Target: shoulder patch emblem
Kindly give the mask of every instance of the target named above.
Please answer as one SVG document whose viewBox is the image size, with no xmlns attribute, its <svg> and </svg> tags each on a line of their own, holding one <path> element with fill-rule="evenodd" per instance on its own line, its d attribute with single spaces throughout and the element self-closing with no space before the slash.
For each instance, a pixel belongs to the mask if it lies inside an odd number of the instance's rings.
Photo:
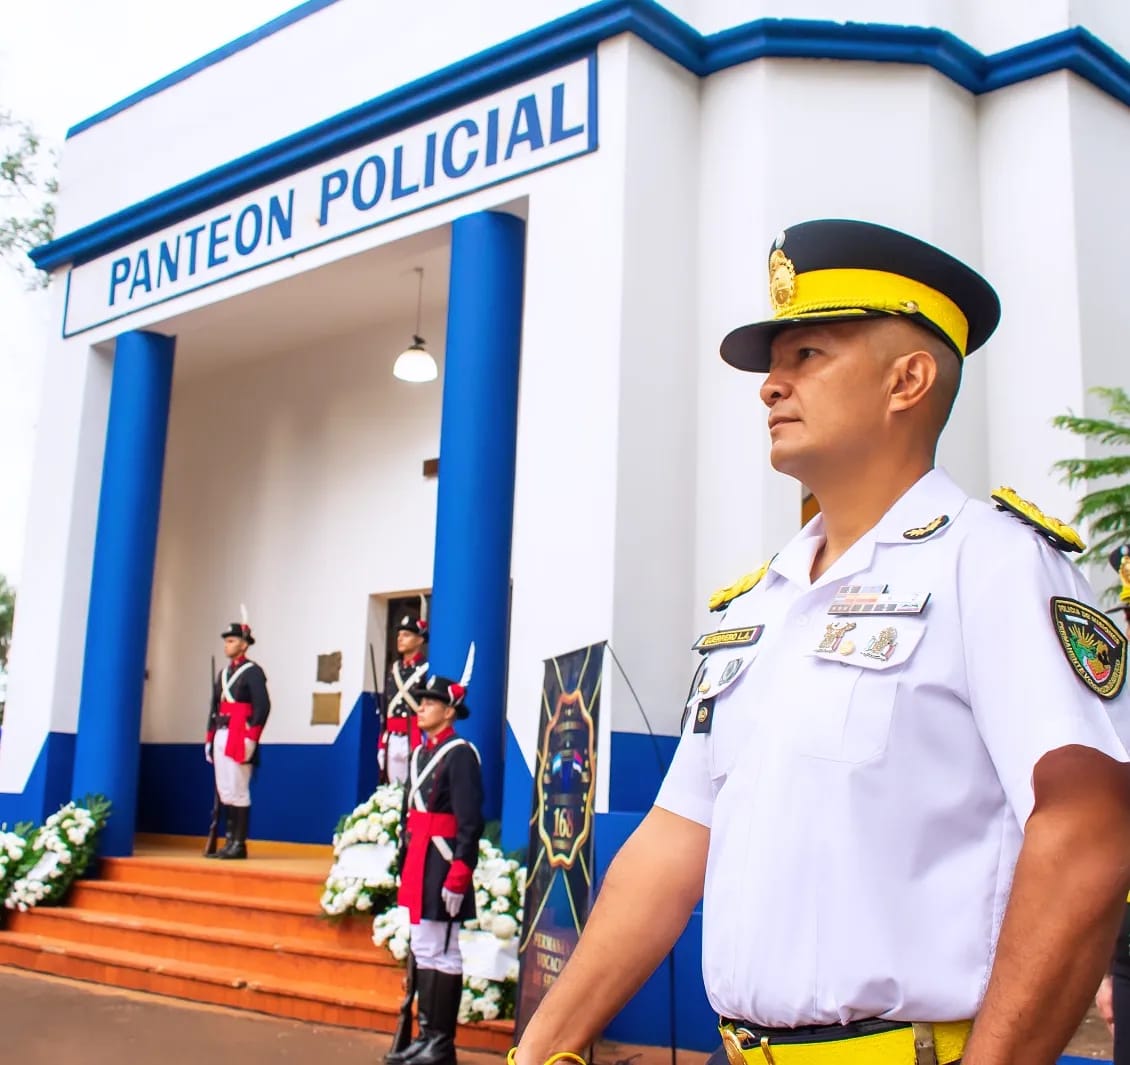
<svg viewBox="0 0 1130 1065">
<path fill-rule="evenodd" d="M 1127 653 L 1127 639 L 1108 616 L 1076 600 L 1057 596 L 1050 599 L 1051 618 L 1062 649 L 1076 674 L 1088 688 L 1104 699 L 1113 699 L 1121 692 L 1124 683 Z"/>
<path fill-rule="evenodd" d="M 709 598 L 709 611 L 714 612 L 724 609 L 735 599 L 756 587 L 764 577 L 772 561 L 772 558 L 759 568 L 742 576 L 739 580 L 728 586 L 718 589 Z"/>
<path fill-rule="evenodd" d="M 923 540 L 931 536 L 949 523 L 950 519 L 947 514 L 937 516 L 925 525 L 905 530 L 903 534 L 903 538 L 913 541 Z"/>
<path fill-rule="evenodd" d="M 990 496 L 999 509 L 1010 513 L 1023 523 L 1031 526 L 1054 546 L 1063 552 L 1082 552 L 1086 545 L 1075 530 L 1060 520 L 1045 514 L 1031 502 L 1022 498 L 1012 488 L 1000 487 Z"/>
</svg>

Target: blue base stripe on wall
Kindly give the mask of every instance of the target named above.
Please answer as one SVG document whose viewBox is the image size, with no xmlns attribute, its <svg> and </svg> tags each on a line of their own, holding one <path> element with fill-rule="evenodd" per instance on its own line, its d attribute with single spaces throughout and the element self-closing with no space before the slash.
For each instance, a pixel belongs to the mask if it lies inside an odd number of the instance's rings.
<svg viewBox="0 0 1130 1065">
<path fill-rule="evenodd" d="M 23 821 L 29 821 L 41 824 L 47 816 L 72 799 L 71 786 L 76 736 L 72 733 L 50 732 L 45 740 L 22 793 L 0 793 L 0 825 L 6 824 L 10 827 Z"/>
<path fill-rule="evenodd" d="M 338 819 L 371 794 L 376 785 L 377 718 L 373 693 L 362 693 L 333 744 L 270 744 L 270 723 L 265 730 L 261 765 L 256 769 L 252 784 L 251 843 L 256 839 L 329 844 Z M 202 835 L 207 832 L 213 798 L 213 769 L 204 759 L 202 744 L 142 744 L 137 823 L 138 831 L 168 834 Z"/>
</svg>

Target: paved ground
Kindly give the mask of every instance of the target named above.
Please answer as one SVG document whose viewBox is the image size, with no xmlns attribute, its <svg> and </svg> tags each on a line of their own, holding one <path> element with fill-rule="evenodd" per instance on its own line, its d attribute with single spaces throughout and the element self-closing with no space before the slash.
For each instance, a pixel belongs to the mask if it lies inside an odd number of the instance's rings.
<svg viewBox="0 0 1130 1065">
<path fill-rule="evenodd" d="M 29 1065 L 222 1065 L 269 1065 L 300 1062 L 308 1065 L 376 1065 L 389 1046 L 389 1037 L 331 1027 L 282 1020 L 0 968 L 0 1037 L 3 1061 Z M 656 1048 L 637 1048 L 602 1042 L 594 1055 L 595 1065 L 670 1065 L 670 1052 Z M 1102 1022 L 1092 1015 L 1068 1050 L 1079 1058 L 1110 1060 L 1110 1041 Z M 486 1053 L 459 1052 L 460 1065 L 500 1065 L 502 1058 Z M 677 1065 L 702 1065 L 707 1055 L 680 1051 Z"/>
</svg>

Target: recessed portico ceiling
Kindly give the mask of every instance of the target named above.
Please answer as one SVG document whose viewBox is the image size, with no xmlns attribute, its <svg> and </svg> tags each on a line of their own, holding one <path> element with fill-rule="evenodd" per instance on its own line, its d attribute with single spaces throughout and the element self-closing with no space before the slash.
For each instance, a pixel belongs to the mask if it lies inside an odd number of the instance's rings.
<svg viewBox="0 0 1130 1065">
<path fill-rule="evenodd" d="M 417 294 L 416 266 L 424 268 L 423 314 L 432 319 L 446 307 L 450 253 L 450 226 L 443 226 L 390 244 L 366 251 L 173 317 L 152 328 L 177 336 L 176 375 L 181 377 L 214 370 L 217 365 L 250 360 L 299 349 L 383 323 L 394 323 L 405 332 L 404 341 L 408 344 L 415 321 Z"/>
</svg>

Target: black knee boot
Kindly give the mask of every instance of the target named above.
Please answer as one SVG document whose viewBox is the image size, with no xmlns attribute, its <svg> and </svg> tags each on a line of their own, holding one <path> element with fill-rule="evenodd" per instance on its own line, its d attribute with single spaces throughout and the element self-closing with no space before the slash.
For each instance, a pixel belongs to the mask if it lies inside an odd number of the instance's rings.
<svg viewBox="0 0 1130 1065">
<path fill-rule="evenodd" d="M 249 821 L 249 807 L 229 807 L 229 843 L 223 850 L 217 853 L 216 857 L 220 859 L 247 859 L 246 845 Z"/>
<path fill-rule="evenodd" d="M 417 968 L 415 977 L 418 1033 L 415 1039 L 401 1051 L 390 1052 L 384 1059 L 387 1065 L 401 1065 L 414 1060 L 415 1056 L 424 1048 L 428 1041 L 426 1031 L 429 1023 L 428 1018 L 431 1011 L 435 985 L 434 978 L 437 974 L 434 970 Z"/>
<path fill-rule="evenodd" d="M 433 973 L 434 987 L 426 1028 L 422 1028 L 422 1034 L 426 1035 L 427 1040 L 421 1050 L 410 1059 L 410 1065 L 456 1065 L 455 1038 L 458 1015 L 463 989 L 462 974 Z"/>
</svg>

